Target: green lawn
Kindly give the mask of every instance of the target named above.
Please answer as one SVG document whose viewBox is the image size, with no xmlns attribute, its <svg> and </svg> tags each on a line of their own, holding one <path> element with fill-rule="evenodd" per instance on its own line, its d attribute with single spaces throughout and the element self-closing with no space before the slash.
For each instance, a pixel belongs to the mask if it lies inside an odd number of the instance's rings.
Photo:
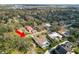
<svg viewBox="0 0 79 59">
<path fill-rule="evenodd" d="M 79 47 L 75 47 L 77 48 L 74 48 L 74 52 L 77 54 L 79 54 Z"/>
</svg>

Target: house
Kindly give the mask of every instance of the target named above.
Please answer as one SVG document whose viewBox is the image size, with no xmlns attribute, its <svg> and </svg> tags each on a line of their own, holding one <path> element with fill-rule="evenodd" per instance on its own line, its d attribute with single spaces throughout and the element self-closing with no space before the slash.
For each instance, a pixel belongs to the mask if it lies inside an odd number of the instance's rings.
<svg viewBox="0 0 79 59">
<path fill-rule="evenodd" d="M 70 32 L 68 31 L 64 31 L 62 32 L 58 32 L 65 37 L 69 37 L 70 36 Z"/>
<path fill-rule="evenodd" d="M 63 26 L 61 26 L 58 32 L 59 33 L 63 36 L 65 37 L 69 37 L 70 35 L 70 31 L 68 30 Z"/>
<path fill-rule="evenodd" d="M 50 27 L 51 26 L 50 23 L 45 23 L 44 26 L 46 27 Z"/>
<path fill-rule="evenodd" d="M 73 44 L 71 42 L 67 41 L 66 41 L 60 45 L 63 46 L 66 51 L 71 52 L 71 51 Z"/>
<path fill-rule="evenodd" d="M 60 40 L 62 39 L 62 35 L 60 35 L 60 34 L 56 32 L 51 32 L 53 33 L 48 34 L 49 37 L 53 39 Z"/>
<path fill-rule="evenodd" d="M 50 30 L 51 24 L 49 23 L 45 23 L 44 26 L 49 32 Z"/>
<path fill-rule="evenodd" d="M 52 48 L 48 51 L 46 51 L 46 53 L 51 54 L 72 54 L 72 43 L 68 41 L 66 41 Z"/>
<path fill-rule="evenodd" d="M 49 46 L 50 44 L 47 39 L 48 38 L 46 38 L 42 35 L 38 36 L 40 37 L 34 37 L 35 42 L 42 48 L 45 48 Z"/>
<path fill-rule="evenodd" d="M 25 26 L 26 30 L 30 31 L 28 32 L 32 34 L 34 29 L 30 26 Z"/>
</svg>

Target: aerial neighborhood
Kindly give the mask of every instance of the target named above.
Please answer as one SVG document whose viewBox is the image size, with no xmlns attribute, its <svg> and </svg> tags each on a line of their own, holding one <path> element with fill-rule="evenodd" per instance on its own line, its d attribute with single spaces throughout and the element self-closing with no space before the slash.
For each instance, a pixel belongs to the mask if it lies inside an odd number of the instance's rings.
<svg viewBox="0 0 79 59">
<path fill-rule="evenodd" d="M 4 5 L 0 5 L 0 53 L 3 54 L 79 54 L 79 6 L 76 7 L 71 5 L 64 7 L 62 6 L 64 5 L 57 6 L 53 5 L 55 6 L 46 5 L 40 6 L 42 5 L 37 6 L 39 5 L 31 6 L 30 4 L 28 8 L 28 5 L 19 5 L 17 8 L 17 5 L 10 5 L 12 6 Z M 23 6 L 25 7 L 22 7 Z"/>
</svg>

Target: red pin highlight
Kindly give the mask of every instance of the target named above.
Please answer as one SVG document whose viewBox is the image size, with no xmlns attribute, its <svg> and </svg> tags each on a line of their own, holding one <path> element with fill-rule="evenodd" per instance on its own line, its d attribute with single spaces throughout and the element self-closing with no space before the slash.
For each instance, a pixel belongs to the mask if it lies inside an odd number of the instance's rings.
<svg viewBox="0 0 79 59">
<path fill-rule="evenodd" d="M 21 37 L 25 37 L 25 33 L 19 30 L 16 30 L 16 33 Z"/>
</svg>

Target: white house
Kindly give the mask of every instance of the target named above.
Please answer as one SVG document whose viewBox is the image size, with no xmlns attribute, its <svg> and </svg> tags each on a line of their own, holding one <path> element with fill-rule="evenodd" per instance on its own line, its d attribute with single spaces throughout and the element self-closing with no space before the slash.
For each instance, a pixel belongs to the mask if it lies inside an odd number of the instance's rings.
<svg viewBox="0 0 79 59">
<path fill-rule="evenodd" d="M 49 32 L 50 30 L 51 24 L 49 23 L 45 23 L 44 26 Z"/>
<path fill-rule="evenodd" d="M 60 35 L 60 34 L 56 32 L 52 32 L 51 34 L 48 34 L 50 38 L 58 40 L 61 40 L 62 39 L 62 35 Z"/>
<path fill-rule="evenodd" d="M 45 23 L 45 25 L 43 26 L 50 27 L 51 26 L 50 23 Z"/>
</svg>

